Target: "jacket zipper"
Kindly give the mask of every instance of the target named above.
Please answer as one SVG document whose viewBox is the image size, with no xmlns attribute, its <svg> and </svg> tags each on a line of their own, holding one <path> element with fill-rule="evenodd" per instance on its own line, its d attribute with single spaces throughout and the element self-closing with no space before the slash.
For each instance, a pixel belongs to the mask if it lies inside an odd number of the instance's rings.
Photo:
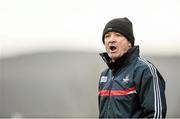
<svg viewBox="0 0 180 119">
<path fill-rule="evenodd" d="M 109 88 L 109 100 L 108 100 L 108 107 L 107 108 L 108 108 L 108 110 L 107 113 L 109 112 L 110 109 L 110 105 L 112 107 L 110 102 L 111 95 L 110 94 L 111 94 L 111 89 L 112 89 L 113 81 L 114 80 L 114 75 L 111 77 L 110 88 Z M 107 114 L 107 119 L 109 114 Z M 112 112 L 113 113 L 113 112 Z M 113 115 L 114 115 L 114 114 Z"/>
</svg>

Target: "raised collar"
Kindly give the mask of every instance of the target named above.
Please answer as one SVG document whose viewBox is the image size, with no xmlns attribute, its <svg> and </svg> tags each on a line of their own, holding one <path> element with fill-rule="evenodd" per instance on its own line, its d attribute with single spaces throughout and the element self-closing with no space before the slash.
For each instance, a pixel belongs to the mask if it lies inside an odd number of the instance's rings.
<svg viewBox="0 0 180 119">
<path fill-rule="evenodd" d="M 108 55 L 107 52 L 100 53 L 100 55 L 110 69 L 115 70 L 117 70 L 123 66 L 129 63 L 135 58 L 139 56 L 139 46 L 135 46 L 131 48 L 125 53 L 125 54 L 114 62 L 113 63 L 111 59 Z"/>
</svg>

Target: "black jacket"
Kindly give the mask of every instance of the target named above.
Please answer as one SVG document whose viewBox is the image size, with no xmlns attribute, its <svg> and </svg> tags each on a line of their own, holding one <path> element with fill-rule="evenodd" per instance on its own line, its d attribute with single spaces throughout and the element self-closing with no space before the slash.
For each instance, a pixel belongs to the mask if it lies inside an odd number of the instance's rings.
<svg viewBox="0 0 180 119">
<path fill-rule="evenodd" d="M 134 46 L 133 48 L 129 49 L 127 53 L 126 53 L 119 59 L 116 62 L 112 62 L 107 53 L 100 54 L 105 62 L 106 62 L 109 68 L 102 72 L 99 83 L 99 88 L 98 92 L 99 100 L 98 98 L 99 106 L 99 117 L 102 118 L 165 118 L 166 114 L 166 110 L 165 87 L 165 82 L 163 78 L 159 72 L 153 64 L 146 60 L 139 57 L 139 46 Z"/>
</svg>

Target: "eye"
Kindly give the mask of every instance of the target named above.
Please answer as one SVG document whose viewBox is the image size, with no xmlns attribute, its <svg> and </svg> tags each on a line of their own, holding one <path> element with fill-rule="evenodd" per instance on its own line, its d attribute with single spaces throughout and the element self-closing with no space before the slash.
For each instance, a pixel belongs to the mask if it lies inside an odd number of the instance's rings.
<svg viewBox="0 0 180 119">
<path fill-rule="evenodd" d="M 105 34 L 105 38 L 106 38 L 110 37 L 110 34 Z"/>
<path fill-rule="evenodd" d="M 114 35 L 118 36 L 122 36 L 122 34 L 121 33 L 117 33 Z"/>
</svg>

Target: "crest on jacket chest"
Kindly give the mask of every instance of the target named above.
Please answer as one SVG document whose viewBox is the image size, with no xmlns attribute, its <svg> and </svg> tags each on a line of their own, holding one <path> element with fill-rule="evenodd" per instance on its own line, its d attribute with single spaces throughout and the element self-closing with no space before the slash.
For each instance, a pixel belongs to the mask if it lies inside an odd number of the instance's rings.
<svg viewBox="0 0 180 119">
<path fill-rule="evenodd" d="M 129 82 L 129 74 L 128 74 L 123 78 L 122 82 L 125 84 L 128 84 Z"/>
</svg>

